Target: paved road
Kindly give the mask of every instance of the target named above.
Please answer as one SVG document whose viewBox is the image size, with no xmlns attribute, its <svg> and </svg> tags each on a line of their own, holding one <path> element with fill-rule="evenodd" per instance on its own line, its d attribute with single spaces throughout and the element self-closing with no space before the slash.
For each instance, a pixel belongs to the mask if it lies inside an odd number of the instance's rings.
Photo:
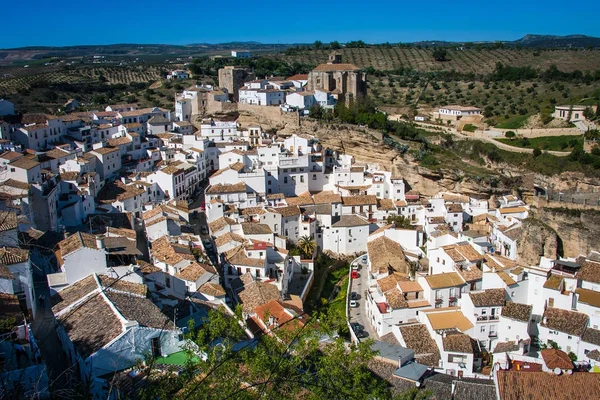
<svg viewBox="0 0 600 400">
<path fill-rule="evenodd" d="M 368 278 L 367 265 L 362 262 L 362 256 L 354 260 L 352 264 L 358 263 L 359 267 L 358 271 L 360 275 L 358 279 L 351 279 L 350 284 L 350 292 L 355 292 L 359 295 L 358 299 L 359 307 L 353 308 L 350 309 L 350 322 L 357 322 L 363 326 L 364 326 L 364 331 L 368 334 L 368 338 L 378 340 L 379 338 L 375 331 L 372 327 L 366 316 L 365 300 L 365 296 L 364 292 L 368 289 Z"/>
</svg>

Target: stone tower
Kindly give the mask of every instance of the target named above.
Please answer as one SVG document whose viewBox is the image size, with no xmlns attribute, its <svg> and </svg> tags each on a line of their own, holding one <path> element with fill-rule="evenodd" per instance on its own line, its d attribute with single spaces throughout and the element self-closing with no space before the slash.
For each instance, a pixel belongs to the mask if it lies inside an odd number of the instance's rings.
<svg viewBox="0 0 600 400">
<path fill-rule="evenodd" d="M 230 96 L 230 100 L 238 102 L 239 97 L 239 89 L 244 85 L 244 81 L 247 77 L 247 73 L 245 69 L 239 68 L 232 66 L 226 66 L 218 70 L 219 87 L 227 90 Z"/>
<path fill-rule="evenodd" d="M 327 63 L 319 65 L 309 73 L 307 88 L 310 91 L 320 90 L 330 93 L 339 102 L 349 105 L 354 101 L 362 99 L 366 96 L 366 73 L 356 66 L 348 63 L 343 63 L 341 54 L 335 52 L 330 55 Z"/>
</svg>

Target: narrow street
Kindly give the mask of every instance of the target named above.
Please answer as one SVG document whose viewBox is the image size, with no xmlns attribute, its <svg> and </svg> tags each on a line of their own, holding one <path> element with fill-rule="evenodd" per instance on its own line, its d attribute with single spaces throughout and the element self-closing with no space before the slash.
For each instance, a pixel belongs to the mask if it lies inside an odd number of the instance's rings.
<svg viewBox="0 0 600 400">
<path fill-rule="evenodd" d="M 356 259 L 352 262 L 352 266 L 357 263 L 359 267 L 358 271 L 359 275 L 359 279 L 350 279 L 350 293 L 356 292 L 358 296 L 358 307 L 350 308 L 350 312 L 349 314 L 351 323 L 358 323 L 363 327 L 364 331 L 368 336 L 364 339 L 369 338 L 377 341 L 379 338 L 367 318 L 365 302 L 365 292 L 368 288 L 368 275 L 367 264 L 362 262 L 362 256 Z"/>
<path fill-rule="evenodd" d="M 62 349 L 57 333 L 53 314 L 51 308 L 50 292 L 45 274 L 40 270 L 34 269 L 34 291 L 37 308 L 36 317 L 31 324 L 31 328 L 40 350 L 42 358 L 47 367 L 47 371 L 50 381 L 50 390 L 55 393 L 60 393 L 60 390 L 66 390 L 73 387 L 73 377 L 77 375 L 70 371 L 71 365 Z M 40 295 L 43 296 L 43 302 L 39 300 Z"/>
</svg>

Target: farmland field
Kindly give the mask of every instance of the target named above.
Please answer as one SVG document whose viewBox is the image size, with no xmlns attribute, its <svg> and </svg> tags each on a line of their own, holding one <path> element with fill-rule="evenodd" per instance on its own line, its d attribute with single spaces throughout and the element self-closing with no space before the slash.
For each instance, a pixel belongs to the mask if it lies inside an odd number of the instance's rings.
<svg viewBox="0 0 600 400">
<path fill-rule="evenodd" d="M 453 70 L 463 73 L 487 74 L 493 71 L 497 62 L 517 67 L 530 66 L 535 68 L 546 69 L 552 65 L 556 65 L 560 71 L 569 72 L 576 70 L 587 71 L 593 71 L 600 68 L 600 50 L 547 50 L 543 51 L 528 49 L 517 50 L 513 49 L 468 49 L 462 50 L 448 49 L 447 62 L 436 62 L 433 57 L 433 49 L 375 46 L 364 48 L 346 48 L 335 51 L 341 52 L 343 62 L 352 63 L 362 68 L 372 67 L 377 70 L 390 71 L 399 68 L 406 67 L 422 72 L 449 71 Z M 315 65 L 326 62 L 332 50 L 305 50 L 296 54 L 277 53 L 272 56 L 291 63 L 297 62 Z"/>
</svg>

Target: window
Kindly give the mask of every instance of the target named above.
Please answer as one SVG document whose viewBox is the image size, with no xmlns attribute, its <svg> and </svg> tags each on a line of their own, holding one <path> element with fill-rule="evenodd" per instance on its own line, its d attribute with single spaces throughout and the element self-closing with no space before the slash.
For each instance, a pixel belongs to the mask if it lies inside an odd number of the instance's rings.
<svg viewBox="0 0 600 400">
<path fill-rule="evenodd" d="M 300 182 L 303 183 L 304 181 L 304 176 L 300 176 Z"/>
<path fill-rule="evenodd" d="M 486 333 L 486 327 L 485 326 L 481 326 L 481 328 L 480 332 L 484 333 L 485 331 Z"/>
<path fill-rule="evenodd" d="M 288 182 L 288 178 L 286 177 L 284 177 L 284 184 L 287 184 Z"/>
<path fill-rule="evenodd" d="M 313 175 L 312 179 L 315 180 L 317 180 L 317 178 L 316 174 L 313 174 Z"/>
<path fill-rule="evenodd" d="M 171 276 L 169 276 L 171 275 L 167 276 L 165 281 L 167 289 L 168 288 L 172 287 L 171 286 Z"/>
</svg>

